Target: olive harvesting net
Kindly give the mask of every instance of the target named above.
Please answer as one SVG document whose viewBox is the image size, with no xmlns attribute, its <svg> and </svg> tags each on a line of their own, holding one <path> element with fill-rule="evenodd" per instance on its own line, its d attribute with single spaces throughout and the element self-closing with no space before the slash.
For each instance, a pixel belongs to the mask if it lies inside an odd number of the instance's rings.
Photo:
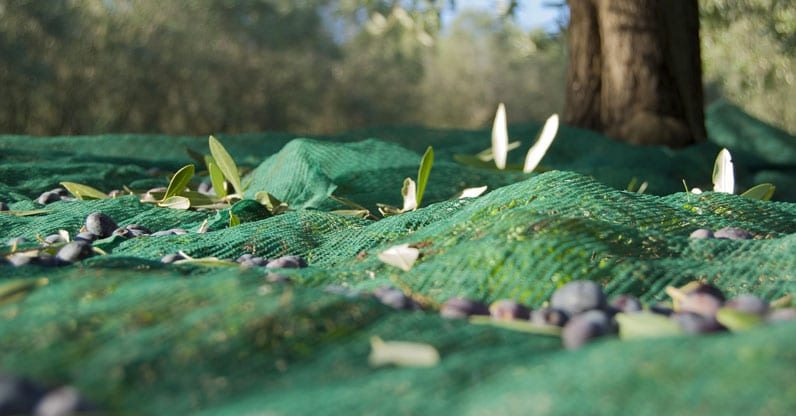
<svg viewBox="0 0 796 416">
<path fill-rule="evenodd" d="M 607 337 L 575 351 L 564 350 L 559 337 L 440 317 L 440 304 L 458 296 L 488 303 L 510 298 L 535 309 L 541 307 L 558 287 L 572 280 L 598 281 L 608 297 L 630 293 L 649 305 L 668 300 L 665 289 L 697 280 L 709 281 L 730 297 L 748 292 L 773 301 L 796 291 L 796 138 L 762 123 L 721 101 L 707 110 L 710 141 L 681 150 L 626 145 L 585 130 L 563 126 L 542 163 L 545 173 L 490 169 L 462 163 L 458 155 L 473 155 L 489 147 L 489 131 L 458 131 L 393 126 L 313 138 L 271 133 L 217 137 L 244 172 L 247 201 L 264 190 L 290 206 L 283 214 L 244 210 L 243 202 L 223 210 L 170 209 L 141 201 L 141 195 L 37 203 L 38 196 L 67 180 L 103 190 L 166 187 L 173 172 L 191 162 L 198 166 L 193 182 L 209 179 L 189 154 L 207 154 L 207 137 L 121 135 L 37 138 L 0 135 L 0 198 L 11 210 L 0 214 L 0 251 L 4 257 L 42 245 L 37 239 L 65 230 L 74 238 L 90 213 L 103 212 L 120 225 L 139 224 L 153 231 L 181 228 L 188 233 L 137 237 L 112 236 L 93 243 L 99 254 L 65 266 L 0 264 L 0 375 L 22 377 L 48 387 L 71 385 L 104 413 L 129 414 L 524 414 L 789 414 L 795 407 L 796 321 L 758 326 L 744 332 L 629 340 Z M 434 160 L 421 208 L 376 220 L 338 213 L 350 209 L 333 194 L 377 213 L 377 203 L 401 207 L 403 178 L 415 177 L 425 147 L 434 146 Z M 716 192 L 685 193 L 684 184 L 710 190 L 714 159 L 722 146 L 732 152 L 738 191 L 766 181 L 777 186 L 772 202 Z M 377 366 L 369 359 L 375 338 L 433 346 L 440 358 L 428 366 Z M 301 255 L 310 267 L 280 270 L 290 282 L 275 281 L 271 269 L 213 260 L 163 263 L 160 258 L 178 252 L 193 258 L 235 259 L 247 253 L 266 258 Z M 394 310 L 369 295 L 382 286 L 395 286 L 423 306 L 420 310 Z M 377 254 L 402 243 L 418 249 L 421 257 L 406 271 L 383 262 Z M 746 240 L 688 238 L 696 228 L 717 229 L 740 226 L 756 237 Z M 527 148 L 541 126 L 533 123 L 511 126 L 509 133 Z M 487 193 L 475 198 L 453 198 L 463 189 L 487 185 Z M 646 193 L 627 191 L 630 182 L 645 183 Z M 521 163 L 520 151 L 510 153 L 509 163 Z"/>
</svg>

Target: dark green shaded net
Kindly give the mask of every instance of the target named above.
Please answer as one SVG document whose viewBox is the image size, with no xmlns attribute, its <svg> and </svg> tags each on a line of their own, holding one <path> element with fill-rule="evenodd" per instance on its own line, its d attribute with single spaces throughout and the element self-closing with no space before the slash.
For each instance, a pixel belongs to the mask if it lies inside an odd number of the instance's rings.
<svg viewBox="0 0 796 416">
<path fill-rule="evenodd" d="M 788 414 L 795 406 L 796 323 L 766 325 L 743 333 L 630 341 L 609 338 L 574 352 L 562 350 L 559 338 L 439 318 L 434 309 L 449 297 L 464 296 L 488 302 L 507 297 L 537 308 L 563 283 L 578 278 L 600 282 L 609 296 L 628 292 L 651 304 L 665 299 L 664 287 L 701 279 L 715 283 L 730 296 L 749 291 L 771 300 L 796 291 L 796 193 L 796 159 L 783 157 L 796 141 L 722 103 L 708 110 L 711 142 L 683 150 L 631 147 L 582 130 L 564 127 L 543 163 L 548 172 L 529 175 L 468 167 L 453 160 L 455 154 L 474 154 L 488 146 L 488 131 L 447 131 L 402 127 L 380 128 L 309 140 L 275 134 L 218 137 L 240 165 L 251 166 L 249 198 L 262 189 L 289 203 L 295 211 L 226 228 L 224 212 L 171 210 L 140 202 L 135 196 L 93 201 L 58 202 L 42 207 L 34 202 L 38 194 L 69 180 L 107 191 L 125 186 L 140 190 L 168 184 L 168 173 L 191 161 L 185 148 L 207 154 L 207 138 L 116 135 L 61 138 L 0 137 L 0 198 L 17 210 L 45 209 L 46 213 L 28 216 L 0 215 L 0 238 L 45 236 L 63 229 L 75 235 L 87 214 L 101 210 L 123 225 L 138 223 L 155 231 L 177 227 L 195 231 L 205 222 L 219 225 L 212 232 L 130 239 L 112 238 L 96 244 L 108 253 L 64 268 L 0 266 L 0 285 L 31 283 L 0 306 L 0 372 L 24 376 L 49 385 L 72 384 L 109 411 L 130 414 L 306 414 L 311 413 L 488 414 L 705 414 Z M 422 152 L 433 144 L 436 156 L 422 209 L 374 221 L 331 213 L 345 207 L 328 195 L 345 197 L 375 211 L 377 202 L 401 206 L 400 188 L 404 177 L 415 177 Z M 713 163 L 720 146 L 731 148 L 740 191 L 757 183 L 760 176 L 776 178 L 778 202 L 755 201 L 735 195 L 684 193 L 682 181 L 709 190 Z M 311 267 L 288 271 L 292 284 L 268 283 L 265 269 L 223 265 L 161 264 L 159 258 L 179 250 L 195 257 L 235 258 L 247 252 L 266 257 L 303 255 Z M 370 337 L 433 344 L 442 360 L 432 368 L 370 367 Z M 377 303 L 366 292 L 390 284 L 414 295 L 429 311 L 399 312 Z M 383 263 L 375 254 L 403 242 L 419 247 L 422 256 L 408 273 Z M 694 228 L 744 227 L 757 235 L 746 241 L 688 239 Z M 540 126 L 533 123 L 509 131 L 527 148 Z M 450 200 L 461 189 L 485 185 L 491 190 L 479 198 Z M 623 191 L 633 179 L 650 184 L 645 195 Z M 328 285 L 344 286 L 350 294 L 328 293 Z M 523 155 L 516 151 L 509 163 L 520 163 Z"/>
</svg>

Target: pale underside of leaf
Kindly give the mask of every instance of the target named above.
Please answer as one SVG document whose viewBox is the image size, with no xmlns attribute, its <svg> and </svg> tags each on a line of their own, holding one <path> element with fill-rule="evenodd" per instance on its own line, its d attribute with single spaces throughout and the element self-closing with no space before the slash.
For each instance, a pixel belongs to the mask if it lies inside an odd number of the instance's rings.
<svg viewBox="0 0 796 416">
<path fill-rule="evenodd" d="M 487 185 L 479 187 L 467 188 L 456 194 L 452 199 L 471 198 L 475 198 L 480 196 L 487 190 L 488 186 Z"/>
<path fill-rule="evenodd" d="M 734 172 L 732 159 L 729 151 L 725 148 L 719 152 L 714 165 L 713 178 L 714 192 L 730 193 L 730 194 L 734 193 L 734 188 L 735 184 L 734 177 Z"/>
<path fill-rule="evenodd" d="M 474 156 L 483 162 L 491 162 L 494 158 L 494 154 L 492 148 L 490 148 L 482 151 Z M 521 146 L 521 141 L 513 141 L 508 144 L 507 149 L 507 153 Z"/>
<path fill-rule="evenodd" d="M 418 202 L 416 198 L 416 185 L 414 181 L 410 178 L 405 178 L 402 188 L 403 204 L 402 211 L 406 212 L 414 210 L 418 207 Z"/>
<path fill-rule="evenodd" d="M 554 114 L 547 119 L 536 141 L 531 147 L 527 153 L 523 169 L 523 172 L 528 173 L 533 172 L 537 167 L 546 153 L 556 136 L 559 126 L 559 116 Z"/>
<path fill-rule="evenodd" d="M 158 206 L 174 209 L 178 209 L 185 210 L 189 209 L 191 207 L 191 203 L 189 198 L 182 196 L 172 196 L 158 203 Z"/>
<path fill-rule="evenodd" d="M 492 150 L 495 166 L 499 169 L 505 169 L 507 159 L 508 147 L 508 137 L 506 117 L 505 107 L 503 103 L 500 103 L 497 110 L 493 125 L 491 138 L 492 142 Z"/>
<path fill-rule="evenodd" d="M 377 256 L 382 262 L 393 266 L 399 268 L 404 271 L 409 271 L 412 267 L 419 256 L 419 250 L 413 247 L 409 247 L 409 244 L 403 244 L 391 247 L 382 252 L 378 253 Z"/>
</svg>

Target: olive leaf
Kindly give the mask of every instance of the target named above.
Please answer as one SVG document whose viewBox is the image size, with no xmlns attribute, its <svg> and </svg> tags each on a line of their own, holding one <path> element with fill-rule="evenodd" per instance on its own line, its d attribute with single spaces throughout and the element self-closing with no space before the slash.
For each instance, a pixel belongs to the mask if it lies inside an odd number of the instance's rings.
<svg viewBox="0 0 796 416">
<path fill-rule="evenodd" d="M 523 168 L 523 173 L 532 173 L 537 167 L 546 153 L 556 136 L 559 126 L 559 118 L 557 114 L 554 114 L 547 119 L 535 142 L 528 151 Z"/>
<path fill-rule="evenodd" d="M 46 214 L 50 212 L 49 210 L 9 210 L 5 211 L 0 211 L 0 214 L 5 214 L 9 215 L 22 217 L 27 216 Z"/>
<path fill-rule="evenodd" d="M 240 221 L 239 217 L 230 210 L 229 212 L 228 210 L 230 220 L 229 221 L 229 226 L 232 227 L 240 225 Z"/>
<path fill-rule="evenodd" d="M 393 365 L 407 367 L 431 367 L 437 365 L 440 360 L 439 352 L 432 345 L 421 343 L 401 341 L 384 341 L 375 335 L 370 341 L 372 350 L 368 358 L 369 364 L 374 367 L 389 365 Z"/>
<path fill-rule="evenodd" d="M 482 151 L 475 155 L 476 158 L 483 162 L 491 162 L 494 158 L 493 148 L 489 148 Z M 506 149 L 508 153 L 509 152 L 521 146 L 521 141 L 514 141 L 509 143 L 508 144 Z M 490 163 L 487 163 L 489 166 L 494 167 L 494 165 Z"/>
<path fill-rule="evenodd" d="M 489 325 L 503 328 L 515 331 L 547 336 L 561 336 L 561 327 L 550 325 L 540 325 L 524 320 L 496 320 L 490 316 L 471 316 L 468 321 L 473 324 Z"/>
<path fill-rule="evenodd" d="M 260 191 L 255 194 L 255 199 L 263 205 L 274 215 L 278 215 L 288 211 L 290 206 L 286 203 L 280 200 L 271 194 L 265 191 Z"/>
<path fill-rule="evenodd" d="M 508 150 L 508 134 L 507 129 L 505 105 L 500 103 L 497 110 L 493 125 L 491 136 L 492 148 L 492 152 L 495 164 L 496 167 L 501 170 L 505 169 Z"/>
<path fill-rule="evenodd" d="M 416 196 L 416 206 L 421 206 L 422 198 L 424 194 L 434 159 L 434 153 L 433 148 L 429 145 L 423 156 L 418 170 Z"/>
<path fill-rule="evenodd" d="M 721 307 L 716 314 L 716 320 L 725 327 L 734 332 L 748 329 L 762 322 L 763 317 L 759 315 L 741 311 L 726 307 Z"/>
<path fill-rule="evenodd" d="M 487 185 L 479 187 L 467 188 L 454 195 L 451 199 L 471 198 L 475 198 L 483 194 L 487 190 L 488 186 Z"/>
<path fill-rule="evenodd" d="M 239 174 L 238 168 L 232 158 L 220 142 L 212 135 L 209 138 L 209 145 L 212 156 L 224 176 L 232 185 L 235 191 L 238 195 L 242 195 L 243 191 Z"/>
<path fill-rule="evenodd" d="M 754 186 L 743 193 L 740 196 L 752 199 L 756 199 L 765 201 L 769 201 L 772 197 L 775 191 L 775 186 L 770 183 L 763 183 Z"/>
<path fill-rule="evenodd" d="M 192 164 L 190 164 L 182 167 L 173 175 L 162 199 L 164 201 L 174 196 L 181 194 L 185 189 L 193 176 L 196 167 Z"/>
<path fill-rule="evenodd" d="M 329 213 L 345 216 L 366 219 L 372 217 L 372 215 L 369 210 L 333 210 Z"/>
<path fill-rule="evenodd" d="M 188 210 L 191 206 L 190 199 L 184 196 L 171 196 L 173 197 L 166 198 L 162 201 L 158 203 L 158 206 L 175 209 Z"/>
<path fill-rule="evenodd" d="M 619 313 L 615 315 L 615 319 L 619 325 L 619 335 L 621 339 L 643 338 L 664 337 L 682 334 L 682 330 L 677 322 L 664 315 L 651 312 L 636 312 L 632 313 Z"/>
<path fill-rule="evenodd" d="M 417 195 L 416 190 L 416 185 L 414 181 L 410 178 L 405 178 L 401 191 L 403 199 L 403 206 L 400 212 L 405 212 L 409 211 L 414 210 L 418 207 L 418 202 L 416 198 Z"/>
<path fill-rule="evenodd" d="M 399 268 L 404 271 L 409 271 L 412 267 L 419 256 L 419 250 L 414 247 L 410 247 L 408 243 L 391 247 L 377 254 L 377 256 L 382 262 Z"/>
<path fill-rule="evenodd" d="M 90 186 L 72 182 L 66 182 L 59 182 L 66 190 L 76 198 L 80 200 L 105 199 L 110 198 L 107 194 L 97 189 Z"/>
<path fill-rule="evenodd" d="M 213 160 L 208 163 L 208 169 L 212 185 L 216 195 L 223 198 L 227 196 L 226 182 L 223 173 L 218 166 Z"/>
</svg>

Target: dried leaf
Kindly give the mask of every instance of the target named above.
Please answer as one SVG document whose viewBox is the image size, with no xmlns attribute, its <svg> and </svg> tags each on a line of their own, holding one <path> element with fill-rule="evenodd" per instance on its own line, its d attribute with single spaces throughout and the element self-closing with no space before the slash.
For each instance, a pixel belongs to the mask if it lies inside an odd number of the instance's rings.
<svg viewBox="0 0 796 416">
<path fill-rule="evenodd" d="M 405 367 L 432 367 L 438 364 L 440 360 L 439 352 L 432 346 L 428 344 L 412 342 L 398 341 L 384 341 L 380 338 L 375 336 L 370 339 L 372 349 L 368 359 L 370 366 L 377 367 L 388 365 L 393 365 Z"/>
<path fill-rule="evenodd" d="M 400 245 L 394 246 L 382 252 L 377 255 L 380 260 L 385 263 L 399 268 L 404 271 L 409 271 L 412 267 L 419 256 L 419 251 L 417 248 L 411 247 L 407 244 L 402 244 Z"/>
<path fill-rule="evenodd" d="M 403 199 L 403 206 L 401 210 L 403 212 L 411 211 L 417 209 L 418 205 L 418 202 L 416 198 L 416 185 L 414 181 L 410 178 L 405 178 L 401 191 Z"/>
</svg>

